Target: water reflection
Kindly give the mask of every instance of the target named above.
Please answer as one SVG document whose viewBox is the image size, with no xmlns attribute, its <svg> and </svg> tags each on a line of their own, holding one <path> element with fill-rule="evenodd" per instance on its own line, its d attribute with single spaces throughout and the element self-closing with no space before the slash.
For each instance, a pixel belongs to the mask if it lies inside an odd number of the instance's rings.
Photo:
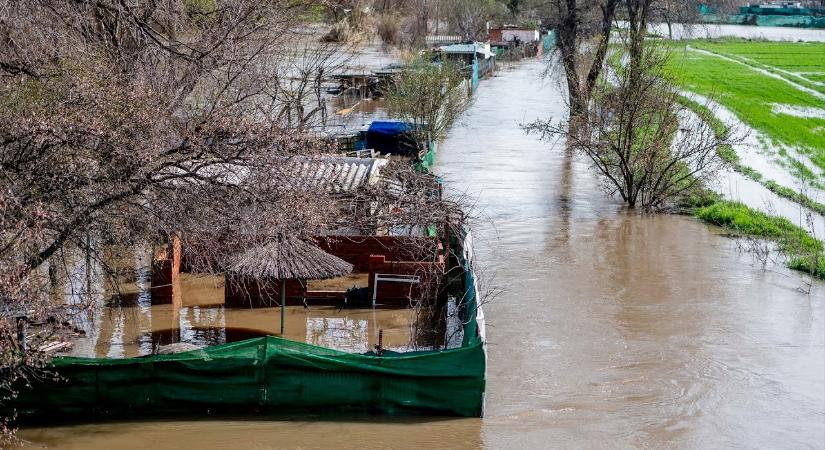
<svg viewBox="0 0 825 450">
<path fill-rule="evenodd" d="M 223 306 L 224 285 L 222 277 L 182 274 L 181 291 L 182 305 L 152 305 L 149 296 L 141 294 L 136 284 L 123 286 L 126 292 L 116 304 L 100 307 L 88 325 L 87 336 L 78 340 L 69 355 L 121 358 L 156 353 L 159 346 L 182 342 L 202 346 L 210 346 L 262 336 L 280 334 L 280 309 L 276 307 L 264 308 L 228 308 Z M 383 332 L 384 348 L 399 350 L 428 345 L 420 339 L 411 343 L 415 321 L 414 311 L 407 309 L 342 309 L 332 306 L 290 306 L 286 308 L 285 335 L 288 339 L 350 352 L 367 352 L 377 344 L 379 331 Z"/>
<path fill-rule="evenodd" d="M 431 450 L 448 449 L 473 449 L 482 448 L 481 421 L 477 419 L 352 417 L 326 417 L 323 421 L 315 417 L 296 416 L 273 420 L 255 420 L 245 417 L 234 420 L 215 420 L 160 421 L 96 424 L 27 430 L 26 438 L 48 448 L 72 448 L 88 450 L 129 449 L 156 450 L 160 448 L 281 449 L 372 449 L 419 448 Z"/>
</svg>

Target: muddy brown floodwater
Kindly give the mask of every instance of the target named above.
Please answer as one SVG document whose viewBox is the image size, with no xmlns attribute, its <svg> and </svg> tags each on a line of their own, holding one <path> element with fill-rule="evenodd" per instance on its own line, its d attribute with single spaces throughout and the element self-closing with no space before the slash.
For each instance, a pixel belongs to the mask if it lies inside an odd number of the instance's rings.
<svg viewBox="0 0 825 450">
<path fill-rule="evenodd" d="M 480 87 L 474 105 L 441 146 L 437 165 L 450 189 L 475 195 L 481 217 L 475 228 L 478 261 L 502 294 L 485 306 L 490 351 L 485 419 L 415 419 L 296 417 L 291 420 L 248 419 L 100 424 L 23 430 L 22 436 L 35 445 L 71 448 L 447 448 L 822 448 L 825 438 L 825 286 L 815 282 L 810 294 L 800 292 L 805 280 L 780 268 L 764 271 L 718 230 L 685 216 L 631 214 L 603 194 L 584 161 L 565 155 L 562 143 L 541 143 L 521 131 L 518 124 L 539 117 L 564 116 L 563 100 L 556 86 L 540 77 L 544 66 L 537 61 L 506 69 Z"/>
<path fill-rule="evenodd" d="M 75 340 L 70 356 L 119 358 L 141 356 L 151 354 L 160 346 L 180 342 L 202 346 L 217 345 L 267 335 L 280 335 L 280 311 L 278 307 L 256 308 L 224 308 L 224 277 L 195 275 L 183 273 L 180 280 L 182 307 L 176 308 L 171 304 L 153 306 L 146 290 L 141 291 L 133 302 L 117 307 L 102 307 L 89 314 L 84 328 L 89 330 L 88 336 Z M 344 351 L 362 353 L 370 351 L 376 342 L 379 330 L 383 331 L 383 344 L 386 349 L 405 351 L 416 345 L 421 348 L 427 343 L 410 342 L 414 331 L 415 315 L 411 309 L 342 309 L 336 306 L 287 306 L 285 313 L 284 337 L 296 341 L 333 348 Z M 367 283 L 366 276 L 351 279 L 362 286 Z M 122 291 L 139 291 L 135 285 L 125 284 Z M 310 281 L 310 285 L 324 282 Z"/>
</svg>

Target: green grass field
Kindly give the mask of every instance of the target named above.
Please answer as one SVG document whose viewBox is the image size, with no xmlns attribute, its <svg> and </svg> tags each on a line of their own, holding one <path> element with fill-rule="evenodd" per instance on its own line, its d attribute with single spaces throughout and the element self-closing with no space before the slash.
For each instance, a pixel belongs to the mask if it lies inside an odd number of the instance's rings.
<svg viewBox="0 0 825 450">
<path fill-rule="evenodd" d="M 808 156 L 820 168 L 825 169 L 825 118 L 796 116 L 775 111 L 775 105 L 825 111 L 825 100 L 796 87 L 792 82 L 825 94 L 825 86 L 818 84 L 825 76 L 825 44 L 782 43 L 727 39 L 718 41 L 696 40 L 687 43 L 691 48 L 704 50 L 733 59 L 733 61 L 686 48 L 684 43 L 668 43 L 673 53 L 667 71 L 681 88 L 712 98 L 733 112 L 742 121 L 762 134 L 770 146 L 776 147 L 788 166 L 802 167 L 804 177 L 816 178 L 813 173 L 791 157 L 787 149 L 792 148 Z M 825 255 L 822 241 L 815 239 L 805 230 L 782 218 L 768 215 L 739 203 L 717 200 L 695 210 L 696 216 L 704 221 L 721 226 L 738 235 L 772 240 L 786 257 L 788 266 L 811 274 L 819 278 L 825 278 Z M 825 205 L 787 187 L 781 186 L 742 164 L 732 147 L 723 147 L 719 154 L 735 168 L 779 195 L 797 202 L 821 214 L 825 213 Z M 705 107 L 683 98 L 686 106 L 698 111 Z M 724 125 L 720 121 L 709 124 L 718 132 L 724 131 Z M 769 71 L 772 76 L 753 69 Z M 822 182 L 822 176 L 811 181 Z"/>
<path fill-rule="evenodd" d="M 783 153 L 781 147 L 793 148 L 809 156 L 814 164 L 825 170 L 825 117 L 802 117 L 773 111 L 776 104 L 805 109 L 825 110 L 825 100 L 796 88 L 787 82 L 757 71 L 744 64 L 687 49 L 682 44 L 674 43 L 672 47 L 672 57 L 668 67 L 669 72 L 677 83 L 687 90 L 711 97 L 733 112 L 746 124 L 765 135 Z M 825 44 L 815 45 L 791 43 L 724 41 L 691 41 L 686 44 L 694 48 L 702 48 L 722 54 L 747 57 L 759 62 L 770 62 L 783 70 L 796 70 L 808 72 L 825 72 Z M 788 157 L 788 163 L 795 166 L 800 164 Z"/>
<path fill-rule="evenodd" d="M 769 190 L 780 196 L 795 202 L 821 215 L 825 216 L 825 204 L 812 199 L 806 195 L 793 189 L 780 185 L 773 180 L 767 179 L 761 174 L 753 169 L 743 164 L 732 146 L 726 144 L 719 147 L 717 151 L 720 157 L 728 163 L 736 171 L 761 184 Z M 707 106 L 694 101 L 686 97 L 680 97 L 680 102 L 688 108 L 698 113 L 700 112 L 706 117 L 712 117 L 712 113 Z M 724 139 L 727 133 L 727 129 L 724 123 L 720 119 L 713 117 L 709 124 L 719 138 Z"/>
<path fill-rule="evenodd" d="M 762 69 L 805 87 L 825 94 L 825 85 L 818 82 L 817 74 L 822 70 L 825 64 L 825 43 L 790 43 L 782 42 L 750 41 L 727 39 L 725 40 L 714 40 L 694 41 L 694 47 L 728 57 L 744 63 L 752 67 Z"/>
<path fill-rule="evenodd" d="M 825 43 L 806 43 L 755 41 L 748 41 L 741 39 L 724 39 L 720 40 L 695 40 L 691 42 L 692 46 L 719 53 L 744 57 L 762 64 L 795 73 L 802 72 L 819 72 L 825 70 Z"/>
</svg>

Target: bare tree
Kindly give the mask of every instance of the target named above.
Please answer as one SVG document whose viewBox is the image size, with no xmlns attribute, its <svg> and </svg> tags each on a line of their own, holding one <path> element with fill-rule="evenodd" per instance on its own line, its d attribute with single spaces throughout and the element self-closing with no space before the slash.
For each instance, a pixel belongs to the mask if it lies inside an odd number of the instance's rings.
<svg viewBox="0 0 825 450">
<path fill-rule="evenodd" d="M 463 39 L 470 40 L 478 40 L 486 34 L 486 26 L 487 22 L 503 16 L 505 8 L 500 4 L 492 0 L 447 0 L 442 2 L 442 15 L 446 20 L 450 28 L 450 32 L 460 35 Z"/>
<path fill-rule="evenodd" d="M 673 0 L 657 0 L 651 7 L 651 15 L 653 20 L 664 23 L 667 27 L 669 39 L 673 39 L 673 24 L 679 24 L 682 28 L 683 32 L 690 32 L 693 27 L 700 21 L 701 17 L 699 9 L 700 2 L 695 1 Z"/>
<path fill-rule="evenodd" d="M 297 169 L 304 161 L 318 160 L 327 148 L 310 130 L 321 120 L 320 81 L 341 62 L 334 49 L 303 33 L 306 28 L 296 19 L 306 14 L 310 2 L 246 0 L 191 2 L 0 0 L 0 181 L 0 401 L 12 395 L 15 387 L 41 376 L 50 356 L 41 350 L 42 344 L 71 330 L 71 320 L 100 297 L 90 286 L 72 293 L 73 303 L 53 298 L 58 269 L 79 257 L 87 261 L 85 274 L 106 277 L 112 286 L 117 286 L 119 269 L 112 255 L 167 242 L 172 235 L 179 236 L 196 271 L 222 272 L 227 256 L 278 236 L 308 236 L 360 220 L 390 228 L 395 223 L 431 220 L 448 210 L 436 195 L 414 198 L 402 188 L 390 204 L 388 191 L 374 191 L 374 200 L 348 203 Z M 432 194 L 438 189 L 411 169 L 396 176 L 390 187 L 415 186 Z M 0 422 L 0 432 L 8 437 L 8 422 Z M 17 331 L 26 324 L 37 328 L 34 332 Z"/>
<path fill-rule="evenodd" d="M 329 221 L 329 199 L 322 190 L 312 188 L 285 170 L 296 155 L 307 158 L 324 150 L 317 139 L 302 132 L 312 111 L 299 112 L 293 120 L 284 120 L 281 112 L 302 102 L 281 96 L 285 85 L 279 82 L 284 73 L 299 73 L 300 91 L 312 97 L 327 57 L 277 59 L 296 42 L 297 19 L 307 4 L 289 1 L 261 2 L 252 0 L 197 2 L 78 1 L 29 0 L 0 2 L 0 202 L 0 373 L 0 401 L 13 393 L 13 387 L 40 375 L 49 357 L 40 346 L 69 328 L 71 316 L 97 298 L 90 288 L 77 293 L 78 303 L 70 305 L 51 299 L 55 269 L 63 258 L 79 252 L 107 273 L 115 273 L 106 251 L 161 241 L 176 232 L 195 245 L 213 236 L 212 251 L 244 243 L 242 231 L 299 234 L 322 227 Z M 26 324 L 37 327 L 36 332 L 24 333 Z"/>
<path fill-rule="evenodd" d="M 350 59 L 349 47 L 340 44 L 318 43 L 311 39 L 304 39 L 304 41 L 290 49 L 284 49 L 279 55 L 280 63 L 271 68 L 270 76 L 265 77 L 264 82 L 260 86 L 261 96 L 266 98 L 266 109 L 254 112 L 274 119 L 280 127 L 305 131 L 323 127 L 326 119 L 326 100 L 321 86 L 329 75 L 344 68 Z"/>
<path fill-rule="evenodd" d="M 402 30 L 404 37 L 404 43 L 411 47 L 418 47 L 424 43 L 426 37 L 430 31 L 431 21 L 435 15 L 434 12 L 438 5 L 438 0 L 407 0 L 397 2 L 397 8 L 402 11 L 405 19 L 402 25 Z"/>
</svg>

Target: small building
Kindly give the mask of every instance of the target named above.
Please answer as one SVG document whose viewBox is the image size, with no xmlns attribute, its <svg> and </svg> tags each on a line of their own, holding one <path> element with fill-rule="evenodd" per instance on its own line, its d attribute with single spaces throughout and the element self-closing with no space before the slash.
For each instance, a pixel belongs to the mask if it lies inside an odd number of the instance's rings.
<svg viewBox="0 0 825 450">
<path fill-rule="evenodd" d="M 437 48 L 436 52 L 439 58 L 446 60 L 463 62 L 471 71 L 472 88 L 475 89 L 478 84 L 478 80 L 492 73 L 495 68 L 496 59 L 495 54 L 491 49 L 490 43 L 473 42 L 473 43 L 445 45 Z"/>
<path fill-rule="evenodd" d="M 492 46 L 498 58 L 509 60 L 516 60 L 527 57 L 534 57 L 543 55 L 544 45 L 540 31 L 534 28 L 512 26 L 511 24 L 489 29 L 489 38 Z"/>
<path fill-rule="evenodd" d="M 490 43 L 472 42 L 474 43 L 468 43 L 444 45 L 438 47 L 437 52 L 445 56 L 447 59 L 463 61 L 469 65 L 478 60 L 487 60 L 496 56 L 491 50 Z"/>
<path fill-rule="evenodd" d="M 416 140 L 416 125 L 408 122 L 395 120 L 384 120 L 380 121 L 373 121 L 369 126 L 365 133 L 366 147 L 372 149 L 382 154 L 412 157 L 419 157 L 421 152 L 425 149 L 420 148 Z"/>
<path fill-rule="evenodd" d="M 489 29 L 489 38 L 492 43 L 534 43 L 540 41 L 540 35 L 539 30 L 532 28 L 528 28 L 507 25 Z"/>
<path fill-rule="evenodd" d="M 354 91 L 358 93 L 363 97 L 371 97 L 375 92 L 377 86 L 380 80 L 371 72 L 363 71 L 365 72 L 344 72 L 332 75 L 330 78 L 338 83 L 336 87 L 327 91 L 331 94 L 337 94 L 350 91 Z"/>
</svg>

